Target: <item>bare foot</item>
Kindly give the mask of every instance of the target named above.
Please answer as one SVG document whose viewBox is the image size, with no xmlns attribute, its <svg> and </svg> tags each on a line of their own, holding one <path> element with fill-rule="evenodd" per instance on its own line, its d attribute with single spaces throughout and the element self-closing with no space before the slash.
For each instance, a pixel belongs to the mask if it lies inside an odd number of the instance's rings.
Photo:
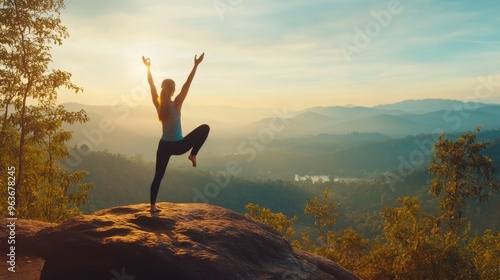
<svg viewBox="0 0 500 280">
<path fill-rule="evenodd" d="M 162 211 L 158 209 L 154 206 L 150 208 L 150 213 L 154 214 L 157 213 L 158 213 Z"/>
<path fill-rule="evenodd" d="M 192 166 L 195 167 L 196 167 L 196 157 L 195 155 L 191 155 L 187 158 L 192 162 Z"/>
</svg>

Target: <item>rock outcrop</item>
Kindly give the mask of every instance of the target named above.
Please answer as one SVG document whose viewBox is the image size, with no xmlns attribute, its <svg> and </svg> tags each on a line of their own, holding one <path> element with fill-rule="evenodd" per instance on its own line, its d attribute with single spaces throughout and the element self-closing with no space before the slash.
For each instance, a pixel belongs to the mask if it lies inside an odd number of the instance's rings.
<svg viewBox="0 0 500 280">
<path fill-rule="evenodd" d="M 35 237 L 37 233 L 44 229 L 47 229 L 56 226 L 56 224 L 46 223 L 38 221 L 18 219 L 20 220 L 15 221 L 15 226 L 12 230 L 12 236 L 11 233 L 11 229 L 2 224 L 2 229 L 0 232 L 0 261 L 2 265 L 0 265 L 0 279 L 17 280 L 31 280 L 40 279 L 40 274 L 44 264 L 44 260 L 35 254 L 33 248 L 36 247 Z M 11 253 L 10 247 L 15 246 L 14 257 L 15 267 L 12 268 L 10 262 L 12 259 L 7 255 Z M 10 236 L 14 237 L 15 243 L 8 244 L 8 239 Z M 1 220 L 6 221 L 6 218 L 0 218 Z M 13 271 L 8 270 L 11 267 Z M 10 224 L 9 220 L 6 224 Z"/>
<path fill-rule="evenodd" d="M 89 215 L 82 215 L 72 218 L 57 226 L 48 226 L 37 233 L 29 243 L 34 254 L 46 260 L 39 279 L 70 279 L 75 280 L 102 279 L 108 280 L 200 279 L 207 280 L 240 279 L 285 280 L 312 279 L 316 280 L 325 279 L 350 280 L 359 278 L 330 260 L 302 251 L 294 249 L 270 227 L 227 209 L 207 204 L 185 204 L 159 203 L 160 213 L 154 216 L 149 213 L 149 205 L 145 204 L 117 207 L 99 211 Z"/>
</svg>

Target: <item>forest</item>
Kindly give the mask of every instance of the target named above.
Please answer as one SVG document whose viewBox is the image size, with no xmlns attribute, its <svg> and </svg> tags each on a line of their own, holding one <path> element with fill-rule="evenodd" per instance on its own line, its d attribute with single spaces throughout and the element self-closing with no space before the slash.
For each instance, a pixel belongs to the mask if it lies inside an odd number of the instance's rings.
<svg viewBox="0 0 500 280">
<path fill-rule="evenodd" d="M 416 196 L 421 200 L 423 209 L 428 212 L 438 213 L 438 203 L 429 192 L 429 183 L 432 178 L 427 169 L 427 165 L 415 170 L 402 181 L 389 183 L 383 173 L 370 179 L 358 180 L 337 180 L 313 182 L 310 180 L 300 181 L 239 176 L 231 176 L 220 170 L 205 171 L 180 164 L 168 169 L 161 186 L 158 199 L 162 201 L 179 202 L 193 202 L 196 187 L 203 192 L 203 187 L 213 182 L 222 187 L 215 197 L 209 199 L 209 203 L 225 207 L 241 213 L 246 211 L 245 206 L 249 203 L 254 203 L 291 217 L 296 216 L 300 218 L 297 224 L 300 227 L 310 224 L 310 219 L 303 212 L 306 200 L 322 194 L 325 187 L 332 191 L 332 198 L 341 204 L 336 227 L 341 228 L 352 227 L 367 237 L 374 237 L 382 232 L 382 221 L 379 214 L 384 208 L 397 205 L 397 198 L 404 196 Z M 80 167 L 88 172 L 84 182 L 93 184 L 94 188 L 89 190 L 90 195 L 89 202 L 80 208 L 87 213 L 114 206 L 147 202 L 151 180 L 154 174 L 154 163 L 145 161 L 140 157 L 129 157 L 104 151 L 91 153 L 83 158 Z M 487 228 L 498 230 L 500 226 L 496 207 L 499 195 L 495 194 L 488 200 L 477 204 L 478 209 L 469 205 L 466 215 L 473 223 L 473 230 L 481 232 Z M 485 155 L 498 155 L 498 144 L 488 146 Z M 494 161 L 497 169 L 500 161 Z"/>
<path fill-rule="evenodd" d="M 169 169 L 159 195 L 159 201 L 182 202 L 194 202 L 197 189 L 203 193 L 203 186 L 218 185 L 220 188 L 205 193 L 210 203 L 234 210 L 272 226 L 296 247 L 330 258 L 365 279 L 497 279 L 499 271 L 500 245 L 498 204 L 500 200 L 497 169 L 499 164 L 490 159 L 498 157 L 498 141 L 494 145 L 484 140 L 478 140 L 479 130 L 450 138 L 441 135 L 433 146 L 434 153 L 426 165 L 409 173 L 403 180 L 391 183 L 383 175 L 367 180 L 296 181 L 235 177 L 212 171 L 208 172 L 180 166 Z M 146 202 L 154 164 L 139 157 L 132 158 L 103 151 L 90 153 L 84 160 L 81 167 L 89 171 L 87 180 L 97 186 L 90 190 L 90 203 L 81 209 L 86 212 L 123 204 Z M 464 188 L 463 192 L 455 192 L 445 189 L 452 178 L 462 176 L 455 188 Z M 458 200 L 451 206 L 447 202 L 451 196 Z M 460 153 L 461 157 L 451 157 L 455 153 Z M 453 163 L 455 170 L 447 167 Z"/>
<path fill-rule="evenodd" d="M 365 279 L 500 279 L 500 216 L 499 206 L 500 132 L 498 104 L 470 103 L 453 100 L 411 100 L 396 104 L 374 107 L 317 107 L 294 113 L 288 118 L 279 116 L 251 119 L 252 109 L 242 110 L 241 118 L 248 122 L 244 129 L 223 138 L 217 131 L 231 131 L 235 127 L 215 122 L 215 133 L 199 156 L 199 168 L 193 169 L 185 157 L 176 158 L 168 168 L 157 201 L 193 203 L 205 202 L 225 207 L 270 225 L 293 246 L 331 259 Z M 1 2 L 0 75 L 0 183 L 5 189 L 0 194 L 0 213 L 8 218 L 30 219 L 58 223 L 75 216 L 114 206 L 149 202 L 149 191 L 155 168 L 153 159 L 158 137 L 130 133 L 124 125 L 99 117 L 96 111 L 106 112 L 107 106 L 88 113 L 78 103 L 60 104 L 58 94 L 61 90 L 81 95 L 83 88 L 73 83 L 71 73 L 54 68 L 51 50 L 70 35 L 59 17 L 66 1 L 22 1 L 10 0 Z M 140 121 L 144 108 L 135 109 L 140 117 L 127 120 L 148 131 L 152 125 Z M 280 135 L 267 127 L 274 119 L 285 123 Z M 95 123 L 116 124 L 97 131 Z M 210 116 L 221 116 L 219 106 Z M 109 151 L 110 146 L 125 152 Z"/>
</svg>

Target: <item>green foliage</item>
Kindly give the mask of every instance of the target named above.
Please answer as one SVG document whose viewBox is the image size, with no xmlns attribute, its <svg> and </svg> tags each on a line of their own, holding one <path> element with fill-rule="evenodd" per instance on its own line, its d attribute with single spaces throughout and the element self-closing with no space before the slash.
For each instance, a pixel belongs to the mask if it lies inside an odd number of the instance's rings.
<svg viewBox="0 0 500 280">
<path fill-rule="evenodd" d="M 314 225 L 315 229 L 319 232 L 320 238 L 327 242 L 327 234 L 332 228 L 336 221 L 338 213 L 339 204 L 328 199 L 329 192 L 328 188 L 324 188 L 322 200 L 320 202 L 317 196 L 313 200 L 308 200 L 305 208 L 304 212 L 314 218 Z"/>
<path fill-rule="evenodd" d="M 456 234 L 463 228 L 462 208 L 465 206 L 466 199 L 472 197 L 477 197 L 481 200 L 491 195 L 494 190 L 498 190 L 500 186 L 498 182 L 493 175 L 495 170 L 492 159 L 480 153 L 490 144 L 486 141 L 476 142 L 477 134 L 481 131 L 478 127 L 474 133 L 465 133 L 459 137 L 456 141 L 446 139 L 444 133 L 440 135 L 434 146 L 434 152 L 429 169 L 429 173 L 436 174 L 435 178 L 431 182 L 430 194 L 431 193 L 440 199 L 441 217 L 446 223 L 450 231 Z"/>
<path fill-rule="evenodd" d="M 339 205 L 329 200 L 329 191 L 325 189 L 321 200 L 317 197 L 307 201 L 305 212 L 313 217 L 314 229 L 320 233 L 320 243 L 312 241 L 309 234 L 301 232 L 301 240 L 292 240 L 293 246 L 331 259 L 365 279 L 379 280 L 392 279 L 462 279 L 466 280 L 481 279 L 498 279 L 500 254 L 500 235 L 487 231 L 483 236 L 474 238 L 467 244 L 463 242 L 468 240 L 467 236 L 470 229 L 470 224 L 462 235 L 452 231 L 443 231 L 440 223 L 441 219 L 436 215 L 427 213 L 422 209 L 420 200 L 416 197 L 403 197 L 396 199 L 402 207 L 388 207 L 380 213 L 384 221 L 383 235 L 372 241 L 368 240 L 351 228 L 344 229 L 333 233 L 332 228 L 336 221 Z M 270 225 L 276 225 L 280 219 L 269 211 L 265 211 L 257 205 L 249 204 L 250 215 Z"/>
<path fill-rule="evenodd" d="M 463 247 L 458 244 L 456 238 L 451 238 L 443 233 L 439 225 L 439 219 L 433 215 L 428 215 L 421 210 L 419 198 L 414 197 L 405 197 L 397 199 L 403 207 L 389 207 L 380 214 L 384 217 L 384 236 L 385 242 L 378 242 L 373 248 L 366 262 L 367 268 L 359 273 L 368 279 L 477 279 L 475 268 L 469 264 Z M 383 267 L 375 261 L 382 258 L 387 262 Z"/>
<path fill-rule="evenodd" d="M 384 219 L 384 235 L 387 239 L 389 244 L 397 248 L 410 248 L 415 250 L 427 241 L 427 236 L 436 235 L 440 233 L 439 223 L 437 218 L 431 215 L 426 215 L 422 210 L 420 205 L 421 203 L 417 197 L 405 197 L 401 198 L 398 198 L 398 202 L 404 206 L 400 208 L 390 207 L 380 213 Z"/>
<path fill-rule="evenodd" d="M 368 248 L 369 240 L 365 238 L 351 227 L 341 230 L 338 232 L 327 231 L 327 239 L 326 246 L 322 246 L 315 248 L 315 252 L 320 255 L 335 261 L 344 267 L 352 271 L 358 271 L 364 268 L 363 258 L 368 252 Z"/>
<path fill-rule="evenodd" d="M 368 251 L 369 240 L 365 238 L 351 227 L 336 232 L 332 231 L 337 219 L 339 207 L 339 203 L 331 201 L 329 197 L 329 191 L 326 187 L 323 192 L 323 196 L 320 201 L 317 196 L 313 200 L 308 200 L 305 207 L 304 212 L 313 218 L 314 229 L 316 230 L 321 242 L 311 242 L 308 234 L 302 232 L 302 243 L 296 247 L 302 248 L 335 261 L 347 269 L 354 271 L 362 267 L 361 259 Z"/>
<path fill-rule="evenodd" d="M 282 213 L 274 213 L 268 208 L 263 208 L 256 204 L 249 203 L 246 207 L 250 213 L 245 213 L 245 216 L 249 217 L 266 224 L 272 227 L 277 230 L 280 235 L 286 240 L 291 242 L 291 240 L 295 235 L 295 231 L 292 225 L 296 222 L 297 218 L 295 215 L 293 218 L 289 219 Z"/>
<path fill-rule="evenodd" d="M 78 207 L 88 200 L 87 190 L 92 185 L 80 183 L 85 173 L 81 171 L 67 171 L 60 166 L 59 159 L 70 156 L 65 143 L 71 139 L 72 133 L 62 129 L 62 123 L 70 124 L 89 121 L 85 112 L 67 112 L 62 105 L 57 105 L 57 90 L 62 87 L 78 92 L 82 90 L 70 81 L 71 74 L 57 69 L 48 70 L 52 61 L 50 52 L 52 45 L 61 45 L 63 39 L 68 36 L 67 30 L 61 23 L 59 16 L 60 11 L 64 6 L 64 0 L 47 0 L 33 1 L 5 0 L 0 11 L 0 18 L 3 32 L 0 41 L 0 110 L 2 114 L 0 121 L 0 141 L 2 148 L 0 155 L 0 170 L 4 170 L 13 165 L 16 169 L 16 213 L 18 217 L 51 221 L 59 221 L 78 213 Z M 1 198 L 0 210 L 5 210 L 7 199 Z M 1 176 L 0 183 L 6 185 Z"/>
<path fill-rule="evenodd" d="M 500 279 L 500 232 L 495 233 L 491 230 L 486 230 L 482 236 L 476 235 L 470 242 L 469 249 L 472 255 L 473 261 L 480 275 L 481 279 Z"/>
</svg>

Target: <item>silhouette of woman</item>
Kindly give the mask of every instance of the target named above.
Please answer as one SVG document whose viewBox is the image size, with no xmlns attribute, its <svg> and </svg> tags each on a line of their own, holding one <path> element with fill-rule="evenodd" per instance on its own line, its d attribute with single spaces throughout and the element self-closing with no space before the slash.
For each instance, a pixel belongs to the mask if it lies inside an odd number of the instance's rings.
<svg viewBox="0 0 500 280">
<path fill-rule="evenodd" d="M 151 63 L 149 58 L 142 57 L 144 65 L 146 66 L 148 71 L 147 76 L 151 91 L 152 100 L 157 110 L 158 117 L 162 124 L 162 136 L 159 142 L 156 157 L 156 165 L 154 178 L 151 185 L 150 193 L 151 213 L 161 212 L 155 205 L 157 195 L 161 181 L 163 177 L 171 155 L 181 155 L 191 150 L 188 159 L 192 162 L 192 166 L 196 168 L 196 155 L 204 143 L 208 136 L 210 128 L 208 125 L 204 124 L 198 127 L 184 137 L 182 136 L 181 121 L 181 109 L 184 101 L 187 95 L 198 66 L 202 62 L 204 57 L 204 52 L 199 58 L 195 55 L 193 68 L 191 72 L 178 95 L 172 100 L 175 90 L 175 82 L 169 78 L 162 81 L 160 97 L 158 95 L 154 83 L 150 69 Z"/>
</svg>

